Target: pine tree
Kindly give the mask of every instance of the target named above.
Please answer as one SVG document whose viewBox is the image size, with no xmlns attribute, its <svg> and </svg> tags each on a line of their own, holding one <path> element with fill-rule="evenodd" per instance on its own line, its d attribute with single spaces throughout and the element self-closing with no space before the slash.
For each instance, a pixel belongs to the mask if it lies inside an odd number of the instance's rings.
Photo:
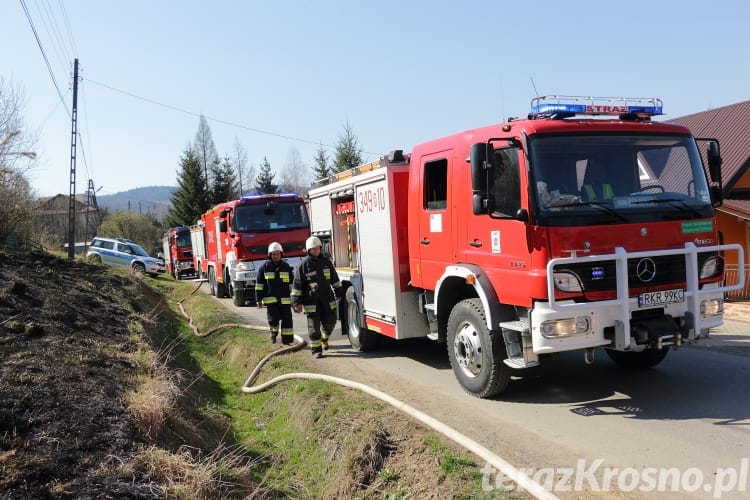
<svg viewBox="0 0 750 500">
<path fill-rule="evenodd" d="M 358 143 L 358 139 L 354 133 L 348 120 L 345 125 L 343 134 L 339 136 L 338 144 L 336 146 L 334 160 L 334 164 L 332 169 L 333 173 L 341 172 L 361 165 L 363 161 L 362 156 L 362 150 Z"/>
<path fill-rule="evenodd" d="M 201 115 L 199 121 L 199 126 L 196 134 L 194 143 L 192 148 L 201 166 L 204 176 L 204 182 L 207 190 L 213 184 L 210 175 L 213 170 L 220 162 L 216 147 L 212 137 L 211 130 L 205 117 Z"/>
<path fill-rule="evenodd" d="M 260 194 L 274 194 L 278 192 L 278 185 L 274 184 L 275 173 L 273 173 L 269 162 L 265 156 L 263 161 L 261 164 L 259 172 L 256 178 L 255 185 L 256 188 Z"/>
<path fill-rule="evenodd" d="M 211 187 L 211 200 L 214 205 L 239 198 L 237 186 L 237 181 L 235 169 L 229 157 L 225 157 L 222 163 L 216 165 L 211 169 L 213 181 Z"/>
<path fill-rule="evenodd" d="M 314 158 L 314 163 L 316 164 L 312 167 L 313 173 L 313 180 L 316 181 L 329 177 L 331 173 L 331 170 L 328 163 L 329 161 L 328 156 L 321 143 L 318 149 Z"/>
<path fill-rule="evenodd" d="M 206 186 L 201 164 L 194 151 L 188 146 L 180 160 L 180 171 L 177 179 L 178 187 L 171 196 L 171 209 L 165 220 L 166 227 L 172 227 L 195 224 L 202 214 L 210 208 L 209 195 Z"/>
</svg>

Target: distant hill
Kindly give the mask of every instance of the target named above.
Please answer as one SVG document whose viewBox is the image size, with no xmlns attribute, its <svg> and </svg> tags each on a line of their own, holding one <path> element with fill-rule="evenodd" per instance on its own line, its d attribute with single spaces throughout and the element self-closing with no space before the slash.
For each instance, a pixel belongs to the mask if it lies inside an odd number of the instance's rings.
<svg viewBox="0 0 750 500">
<path fill-rule="evenodd" d="M 170 198 L 172 193 L 178 188 L 171 186 L 149 186 L 147 187 L 137 188 L 109 195 L 105 195 L 97 196 L 97 203 L 100 208 L 104 208 L 110 211 L 129 211 L 146 214 L 152 213 L 157 220 L 163 220 L 166 216 L 171 206 Z"/>
</svg>

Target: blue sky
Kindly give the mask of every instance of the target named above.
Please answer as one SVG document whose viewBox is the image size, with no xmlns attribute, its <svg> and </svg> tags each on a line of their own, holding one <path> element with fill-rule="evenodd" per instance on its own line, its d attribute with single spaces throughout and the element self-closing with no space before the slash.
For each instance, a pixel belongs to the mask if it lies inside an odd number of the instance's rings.
<svg viewBox="0 0 750 500">
<path fill-rule="evenodd" d="M 72 60 L 79 57 L 82 79 L 79 86 L 77 190 L 83 192 L 91 178 L 102 195 L 150 185 L 175 185 L 181 154 L 196 135 L 200 113 L 207 117 L 219 155 L 230 154 L 237 138 L 256 167 L 267 156 L 274 170 L 281 171 L 293 146 L 310 167 L 319 143 L 333 147 L 348 120 L 369 162 L 393 149 L 411 150 L 418 143 L 452 133 L 502 121 L 505 117 L 526 115 L 531 97 L 550 94 L 662 98 L 669 119 L 750 99 L 750 38 L 747 34 L 750 6 L 745 0 L 600 2 L 596 1 L 328 1 L 179 1 L 25 0 L 63 98 L 61 102 L 20 1 L 0 1 L 0 77 L 22 87 L 26 97 L 24 116 L 27 127 L 39 135 L 30 179 L 39 196 L 69 192 L 71 140 Z"/>
</svg>

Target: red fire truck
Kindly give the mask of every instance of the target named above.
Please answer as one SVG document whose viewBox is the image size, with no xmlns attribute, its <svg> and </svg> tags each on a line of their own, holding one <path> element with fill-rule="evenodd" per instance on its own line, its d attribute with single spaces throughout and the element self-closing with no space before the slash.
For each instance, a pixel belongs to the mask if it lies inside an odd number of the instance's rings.
<svg viewBox="0 0 750 500">
<path fill-rule="evenodd" d="M 651 121 L 663 110 L 659 99 L 584 98 L 553 96 L 534 99 L 528 117 L 452 135 L 416 146 L 409 155 L 396 150 L 387 157 L 336 176 L 310 190 L 311 231 L 329 245 L 338 273 L 346 287 L 347 306 L 341 308 L 342 327 L 357 350 L 373 349 L 383 336 L 398 339 L 423 336 L 446 343 L 454 374 L 467 392 L 482 398 L 503 392 L 511 378 L 556 352 L 580 350 L 589 364 L 600 347 L 620 366 L 643 369 L 661 363 L 669 349 L 698 340 L 723 321 L 723 293 L 743 286 L 723 284 L 724 253 L 737 252 L 740 265 L 744 262 L 740 245 L 721 245 L 713 211 L 722 202 L 719 145 L 715 139 L 695 139 L 685 127 Z"/>
<path fill-rule="evenodd" d="M 231 296 L 236 306 L 242 306 L 254 292 L 256 270 L 267 257 L 267 248 L 271 242 L 278 241 L 284 249 L 284 258 L 295 268 L 305 254 L 304 240 L 310 235 L 310 225 L 305 200 L 293 192 L 280 194 L 244 196 L 240 199 L 220 204 L 203 214 L 197 224 L 190 228 L 193 250 L 194 265 L 201 279 L 208 279 L 211 294 L 220 297 Z"/>
<path fill-rule="evenodd" d="M 172 275 L 178 280 L 182 277 L 188 275 L 195 275 L 193 260 L 192 245 L 189 228 L 185 226 L 178 226 L 170 229 L 165 233 L 162 240 L 163 248 L 163 256 L 166 266 L 166 272 Z"/>
</svg>

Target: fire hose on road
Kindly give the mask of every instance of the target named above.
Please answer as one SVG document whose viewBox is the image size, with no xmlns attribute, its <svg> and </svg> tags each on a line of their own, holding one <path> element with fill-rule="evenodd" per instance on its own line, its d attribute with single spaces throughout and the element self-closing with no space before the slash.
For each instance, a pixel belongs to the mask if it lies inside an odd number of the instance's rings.
<svg viewBox="0 0 750 500">
<path fill-rule="evenodd" d="M 543 499 L 556 499 L 557 497 L 521 471 L 493 452 L 470 438 L 419 410 L 389 395 L 370 386 L 347 379 L 322 374 L 297 372 L 279 376 L 258 385 L 252 385 L 259 375 L 264 365 L 275 356 L 296 351 L 308 345 L 305 339 L 295 333 L 295 343 L 281 348 L 270 353 L 259 362 L 248 377 L 241 388 L 242 392 L 252 394 L 259 393 L 283 381 L 297 379 L 322 380 L 363 392 L 392 406 L 463 447 L 470 452 L 478 456 L 536 498 Z M 206 337 L 224 328 L 238 327 L 259 330 L 268 329 L 264 326 L 235 323 L 225 323 L 201 333 L 182 305 L 183 299 L 178 302 L 181 312 L 187 319 L 194 334 L 201 337 Z M 200 282 L 190 295 L 195 294 L 202 284 Z"/>
</svg>

